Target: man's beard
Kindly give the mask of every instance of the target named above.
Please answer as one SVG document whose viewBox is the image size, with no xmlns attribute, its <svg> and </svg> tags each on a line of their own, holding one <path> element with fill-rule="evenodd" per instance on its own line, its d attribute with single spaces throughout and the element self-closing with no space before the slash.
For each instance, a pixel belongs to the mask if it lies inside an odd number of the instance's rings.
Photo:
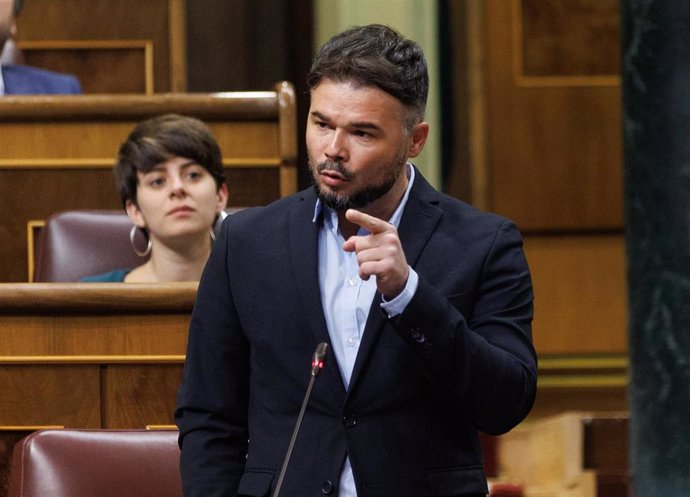
<svg viewBox="0 0 690 497">
<path fill-rule="evenodd" d="M 316 175 L 323 171 L 333 171 L 338 173 L 344 177 L 348 181 L 352 179 L 353 175 L 340 162 L 328 160 L 318 163 L 315 168 L 310 158 L 310 171 L 314 180 L 313 187 L 320 200 L 328 207 L 337 211 L 344 211 L 350 208 L 357 209 L 362 209 L 379 199 L 389 192 L 399 178 L 401 174 L 405 169 L 406 158 L 402 153 L 392 161 L 397 163 L 398 167 L 391 168 L 390 171 L 380 184 L 370 185 L 350 195 L 344 195 L 329 191 L 323 190 L 316 181 Z"/>
</svg>

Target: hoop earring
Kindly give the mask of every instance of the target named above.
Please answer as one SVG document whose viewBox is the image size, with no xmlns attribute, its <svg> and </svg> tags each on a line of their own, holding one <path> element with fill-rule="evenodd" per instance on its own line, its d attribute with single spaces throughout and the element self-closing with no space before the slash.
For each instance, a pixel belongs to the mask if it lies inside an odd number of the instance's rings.
<svg viewBox="0 0 690 497">
<path fill-rule="evenodd" d="M 149 236 L 147 231 L 143 228 L 140 229 L 144 233 L 147 240 L 147 246 L 145 250 L 141 251 L 137 249 L 135 241 L 135 237 L 136 233 L 139 228 L 137 226 L 133 225 L 130 231 L 130 243 L 134 253 L 140 257 L 147 257 L 150 253 L 152 249 L 152 242 Z"/>
</svg>

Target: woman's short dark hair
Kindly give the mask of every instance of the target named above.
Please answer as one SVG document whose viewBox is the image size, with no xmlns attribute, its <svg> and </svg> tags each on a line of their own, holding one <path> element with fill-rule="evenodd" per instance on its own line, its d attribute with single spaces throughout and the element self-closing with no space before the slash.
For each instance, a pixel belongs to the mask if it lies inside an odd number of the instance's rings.
<svg viewBox="0 0 690 497">
<path fill-rule="evenodd" d="M 408 126 L 412 126 L 423 119 L 427 99 L 429 82 L 427 66 L 423 52 L 417 43 L 402 36 L 399 32 L 385 25 L 374 24 L 365 26 L 356 26 L 334 36 L 319 49 L 307 78 L 308 87 L 313 91 L 324 78 L 339 82 L 352 82 L 366 86 L 375 86 L 396 98 L 410 110 Z"/>
<path fill-rule="evenodd" d="M 200 119 L 174 114 L 167 114 L 140 122 L 120 147 L 117 161 L 114 168 L 116 187 L 124 207 L 128 199 L 136 204 L 138 180 L 137 172 L 146 173 L 150 171 L 157 165 L 175 157 L 182 157 L 192 160 L 210 172 L 219 190 L 225 181 L 225 175 L 220 148 L 208 127 Z"/>
</svg>

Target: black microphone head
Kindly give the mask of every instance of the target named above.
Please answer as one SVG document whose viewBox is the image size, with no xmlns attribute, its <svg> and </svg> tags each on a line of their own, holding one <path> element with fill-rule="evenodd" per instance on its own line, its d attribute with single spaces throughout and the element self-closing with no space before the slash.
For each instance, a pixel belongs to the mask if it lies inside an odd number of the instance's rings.
<svg viewBox="0 0 690 497">
<path fill-rule="evenodd" d="M 317 346 L 312 358 L 312 362 L 311 364 L 312 368 L 311 372 L 312 376 L 317 376 L 322 368 L 325 366 L 329 345 L 325 342 L 320 342 Z"/>
</svg>

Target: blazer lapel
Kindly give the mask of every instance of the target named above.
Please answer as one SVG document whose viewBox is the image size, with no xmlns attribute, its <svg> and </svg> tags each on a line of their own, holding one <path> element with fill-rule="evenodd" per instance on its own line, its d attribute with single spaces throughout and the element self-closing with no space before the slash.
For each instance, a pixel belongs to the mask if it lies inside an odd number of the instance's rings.
<svg viewBox="0 0 690 497">
<path fill-rule="evenodd" d="M 439 195 L 423 177 L 417 169 L 414 182 L 397 231 L 408 263 L 413 269 L 425 246 L 441 218 L 442 210 L 437 207 Z M 356 384 L 362 369 L 376 342 L 386 321 L 380 308 L 381 296 L 377 291 L 373 300 L 353 370 L 348 393 L 352 391 Z"/>
<path fill-rule="evenodd" d="M 318 271 L 318 225 L 312 222 L 316 196 L 305 191 L 299 203 L 289 211 L 289 250 L 294 273 L 304 312 L 313 330 L 317 343 L 324 342 L 330 342 L 326 321 L 324 316 L 319 284 Z"/>
</svg>

